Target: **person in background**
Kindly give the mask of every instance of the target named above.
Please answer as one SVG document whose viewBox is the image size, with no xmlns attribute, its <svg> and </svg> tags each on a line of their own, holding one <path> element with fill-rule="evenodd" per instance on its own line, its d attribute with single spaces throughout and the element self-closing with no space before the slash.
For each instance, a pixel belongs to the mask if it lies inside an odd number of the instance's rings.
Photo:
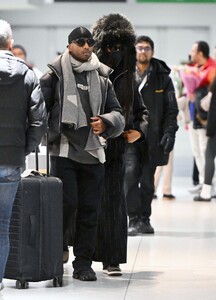
<svg viewBox="0 0 216 300">
<path fill-rule="evenodd" d="M 163 200 L 173 200 L 176 198 L 172 193 L 172 182 L 173 174 L 174 154 L 174 150 L 172 150 L 169 154 L 168 164 L 163 166 L 157 166 L 154 177 L 155 185 L 155 192 L 153 198 L 157 200 L 157 194 L 156 194 L 161 174 L 163 173 L 163 182 L 162 184 Z M 174 66 L 171 71 L 170 76 L 172 80 L 174 85 L 176 98 L 179 111 L 177 118 L 178 121 L 183 121 L 185 125 L 185 129 L 187 129 L 187 127 L 190 122 L 190 115 L 189 110 L 188 101 L 184 93 L 184 88 L 178 71 L 177 71 L 175 66 Z"/>
<path fill-rule="evenodd" d="M 135 39 L 135 34 L 134 29 L 131 23 L 125 16 L 118 14 L 109 14 L 99 19 L 93 27 L 93 36 L 96 41 L 95 52 L 101 61 L 113 69 L 110 78 L 113 83 L 114 89 L 123 111 L 126 122 L 124 133 L 120 136 L 114 139 L 110 139 L 106 150 L 105 177 L 105 181 L 102 199 L 97 242 L 94 260 L 103 262 L 103 272 L 109 276 L 118 276 L 123 274 L 119 264 L 127 263 L 127 210 L 124 192 L 125 160 L 126 147 L 137 140 L 141 140 L 145 139 L 147 127 L 147 110 L 135 85 L 135 74 L 136 54 L 134 45 Z"/>
<path fill-rule="evenodd" d="M 27 61 L 27 54 L 26 50 L 22 45 L 16 44 L 14 45 L 13 46 L 12 51 L 13 55 L 22 59 L 25 61 L 29 68 L 33 70 L 38 79 L 40 79 L 43 74 L 41 71 L 32 64 L 28 62 Z"/>
<path fill-rule="evenodd" d="M 153 199 L 157 199 L 157 191 L 160 179 L 161 174 L 163 173 L 163 181 L 162 188 L 163 196 L 162 196 L 164 200 L 173 200 L 176 198 L 172 193 L 172 184 L 173 166 L 173 152 L 172 150 L 169 154 L 169 157 L 167 165 L 163 166 L 158 166 L 156 169 L 154 177 L 154 185 L 155 189 L 154 192 Z"/>
<path fill-rule="evenodd" d="M 209 110 L 208 111 L 206 134 L 208 138 L 207 141 L 207 145 L 205 155 L 205 170 L 204 183 L 201 190 L 200 194 L 194 197 L 194 201 L 211 201 L 212 195 L 212 183 L 215 171 L 215 160 L 214 162 L 216 155 L 216 76 L 210 88 L 211 93 L 212 93 Z"/>
<path fill-rule="evenodd" d="M 12 32 L 10 24 L 7 21 L 0 19 L 0 113 L 0 207 L 0 291 L 3 287 L 2 280 L 4 276 L 5 268 L 9 252 L 9 229 L 12 207 L 20 180 L 21 169 L 25 163 L 25 156 L 32 152 L 39 143 L 46 130 L 47 126 L 46 120 L 47 118 L 45 105 L 39 85 L 39 83 L 33 71 L 28 68 L 24 61 L 15 57 L 11 52 L 13 44 Z"/>
<path fill-rule="evenodd" d="M 22 45 L 16 44 L 14 45 L 13 46 L 12 51 L 13 55 L 20 58 L 24 60 L 27 65 L 35 74 L 38 79 L 40 79 L 43 74 L 42 72 L 31 64 L 27 62 L 27 54 L 26 50 Z M 26 157 L 26 164 L 24 168 L 28 168 L 29 163 L 30 159 L 30 155 Z M 40 151 L 40 146 L 38 146 L 37 148 L 38 154 Z"/>
<path fill-rule="evenodd" d="M 142 96 L 144 102 L 149 112 L 149 117 L 147 133 L 147 139 L 142 143 L 135 143 L 129 145 L 126 155 L 126 170 L 125 187 L 126 199 L 128 207 L 129 222 L 128 235 L 135 235 L 141 233 L 150 234 L 154 234 L 154 229 L 151 225 L 150 221 L 151 213 L 151 205 L 154 193 L 154 175 L 157 166 L 166 165 L 168 161 L 169 154 L 173 149 L 175 141 L 175 134 L 178 129 L 177 120 L 178 110 L 174 87 L 171 79 L 169 75 L 170 71 L 166 63 L 153 57 L 154 53 L 154 43 L 150 37 L 146 36 L 140 36 L 136 38 L 137 66 L 136 72 L 139 85 L 139 90 Z"/>
<path fill-rule="evenodd" d="M 42 76 L 40 82 L 49 115 L 49 144 L 51 164 L 51 174 L 60 178 L 63 183 L 63 236 L 68 227 L 68 206 L 75 219 L 75 229 L 73 245 L 74 259 L 73 264 L 73 278 L 83 281 L 93 281 L 97 280 L 96 274 L 91 267 L 96 241 L 101 195 L 103 189 L 105 154 L 104 150 L 107 138 L 114 138 L 120 135 L 123 131 L 125 123 L 121 108 L 115 94 L 111 83 L 108 77 L 110 73 L 110 68 L 101 63 L 93 52 L 95 42 L 90 31 L 86 27 L 81 26 L 74 29 L 68 36 L 68 45 L 64 53 L 56 58 L 52 63 L 48 64 L 50 70 Z"/>
<path fill-rule="evenodd" d="M 208 43 L 204 41 L 197 41 L 192 45 L 190 54 L 192 66 L 185 66 L 183 70 L 179 71 L 184 84 L 187 91 L 187 96 L 189 100 L 190 113 L 191 117 L 191 121 L 189 125 L 190 140 L 192 149 L 193 156 L 194 156 L 199 173 L 199 184 L 189 189 L 191 193 L 199 194 L 202 188 L 204 180 L 205 158 L 205 154 L 207 142 L 206 130 L 207 116 L 207 112 L 203 110 L 200 104 L 203 97 L 207 95 L 210 86 L 215 76 L 216 68 L 216 62 L 209 55 L 210 51 Z"/>
<path fill-rule="evenodd" d="M 186 122 L 185 123 L 185 129 L 188 130 L 191 119 L 193 120 L 194 115 L 193 113 L 195 104 L 191 102 L 189 102 L 187 89 L 185 87 L 182 81 L 180 74 L 181 70 L 185 68 L 185 66 L 194 66 L 194 63 L 191 62 L 191 56 L 189 53 L 188 58 L 188 60 L 183 60 L 180 64 L 179 66 L 173 66 L 172 75 L 173 73 L 173 80 L 174 86 L 176 86 L 176 82 L 178 87 L 181 89 L 177 89 L 177 100 L 178 104 L 180 99 L 182 104 L 183 102 L 184 104 L 184 112 L 185 117 L 184 119 L 188 121 Z M 193 157 L 192 181 L 194 187 L 195 186 L 199 184 L 199 172 L 197 167 L 195 158 Z M 187 115 L 185 115 L 186 112 Z M 180 90 L 180 95 L 179 93 Z"/>
</svg>

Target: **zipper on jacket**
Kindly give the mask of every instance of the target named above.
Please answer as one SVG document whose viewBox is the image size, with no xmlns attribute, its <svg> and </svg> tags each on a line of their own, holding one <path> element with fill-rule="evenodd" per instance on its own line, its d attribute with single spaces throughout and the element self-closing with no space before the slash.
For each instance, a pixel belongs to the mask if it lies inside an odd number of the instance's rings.
<svg viewBox="0 0 216 300">
<path fill-rule="evenodd" d="M 59 87 L 59 98 L 61 106 L 60 107 L 60 112 L 58 126 L 59 124 L 59 130 L 61 133 L 61 123 L 62 115 L 62 111 L 63 103 L 62 105 L 63 101 L 61 100 L 61 96 L 60 89 Z M 52 67 L 52 65 L 48 65 L 48 67 L 52 70 L 59 80 L 60 83 L 60 77 L 57 72 L 55 68 Z"/>
</svg>

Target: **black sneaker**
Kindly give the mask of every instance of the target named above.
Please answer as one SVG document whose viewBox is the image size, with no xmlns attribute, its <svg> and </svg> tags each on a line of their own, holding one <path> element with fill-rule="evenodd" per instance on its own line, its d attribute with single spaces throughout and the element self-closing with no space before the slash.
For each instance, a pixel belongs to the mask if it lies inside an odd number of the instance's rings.
<svg viewBox="0 0 216 300">
<path fill-rule="evenodd" d="M 130 217 L 129 220 L 128 232 L 128 236 L 135 236 L 140 233 L 140 221 L 138 217 Z"/>
<path fill-rule="evenodd" d="M 177 198 L 172 194 L 163 194 L 163 199 L 166 200 L 173 200 Z"/>
<path fill-rule="evenodd" d="M 103 268 L 103 273 L 108 275 L 109 276 L 122 276 L 122 271 L 119 266 L 119 264 L 111 264 L 113 265 L 109 265 Z"/>
<path fill-rule="evenodd" d="M 96 275 L 92 268 L 91 268 L 87 270 L 82 270 L 78 272 L 74 271 L 73 276 L 73 278 L 78 279 L 82 281 L 96 281 L 97 279 Z"/>
<path fill-rule="evenodd" d="M 207 202 L 211 201 L 211 198 L 204 198 L 199 195 L 195 196 L 193 199 L 194 201 L 198 201 Z"/>
<path fill-rule="evenodd" d="M 149 219 L 141 219 L 141 223 L 140 230 L 141 228 L 141 233 L 146 234 L 154 234 L 154 228 L 151 226 L 150 221 Z"/>
</svg>

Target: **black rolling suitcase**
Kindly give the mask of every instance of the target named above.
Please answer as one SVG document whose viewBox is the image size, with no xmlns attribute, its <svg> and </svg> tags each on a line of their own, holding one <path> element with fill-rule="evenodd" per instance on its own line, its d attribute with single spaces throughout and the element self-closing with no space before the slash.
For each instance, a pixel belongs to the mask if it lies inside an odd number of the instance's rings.
<svg viewBox="0 0 216 300">
<path fill-rule="evenodd" d="M 10 226 L 10 251 L 4 277 L 8 279 L 16 279 L 16 288 L 28 288 L 28 282 L 35 282 L 53 279 L 53 286 L 62 286 L 63 268 L 63 246 L 62 197 L 62 183 L 60 179 L 46 175 L 43 175 L 38 172 L 35 172 L 26 178 L 22 178 L 15 198 Z M 47 152 L 47 172 L 49 168 L 48 165 L 49 158 Z M 36 163 L 38 158 L 36 152 Z"/>
</svg>

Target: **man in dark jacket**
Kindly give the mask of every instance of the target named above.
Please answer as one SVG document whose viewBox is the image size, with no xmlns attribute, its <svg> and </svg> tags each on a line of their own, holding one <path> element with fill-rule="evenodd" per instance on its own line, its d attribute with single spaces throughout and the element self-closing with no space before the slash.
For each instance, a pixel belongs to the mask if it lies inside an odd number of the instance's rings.
<svg viewBox="0 0 216 300">
<path fill-rule="evenodd" d="M 84 27 L 78 27 L 70 33 L 68 40 L 69 46 L 62 55 L 58 56 L 54 62 L 48 65 L 51 70 L 41 78 L 41 84 L 49 115 L 49 144 L 51 156 L 51 173 L 61 178 L 63 182 L 64 220 L 64 234 L 69 222 L 68 207 L 74 216 L 76 212 L 75 227 L 76 227 L 73 246 L 75 259 L 73 263 L 73 277 L 83 281 L 92 281 L 97 279 L 95 273 L 91 267 L 95 246 L 101 196 L 103 185 L 105 154 L 104 149 L 106 139 L 120 135 L 124 128 L 125 123 L 122 111 L 108 77 L 111 69 L 100 63 L 97 57 L 93 52 L 94 41 L 89 30 Z"/>
<path fill-rule="evenodd" d="M 34 150 L 39 144 L 46 129 L 46 113 L 45 104 L 39 87 L 38 80 L 33 71 L 28 68 L 24 61 L 14 57 L 11 51 L 13 43 L 11 27 L 6 21 L 0 19 L 0 112 L 0 202 L 0 290 L 2 287 L 2 279 L 4 276 L 5 267 L 9 251 L 9 225 L 13 203 L 20 179 L 21 168 L 25 163 L 25 156 Z"/>
<path fill-rule="evenodd" d="M 175 134 L 178 128 L 177 121 L 177 117 L 178 111 L 173 84 L 169 76 L 170 70 L 164 62 L 153 57 L 154 51 L 154 43 L 149 37 L 141 36 L 136 39 L 137 63 L 137 79 L 140 84 L 139 89 L 142 95 L 144 103 L 149 111 L 149 119 L 147 133 L 147 139 L 142 143 L 129 144 L 127 152 L 127 161 L 125 185 L 126 200 L 128 207 L 129 222 L 128 235 L 134 235 L 140 233 L 148 233 L 153 234 L 155 229 L 150 225 L 151 208 L 151 204 L 154 192 L 154 175 L 156 166 L 167 165 L 169 154 L 173 148 L 175 140 Z"/>
</svg>

